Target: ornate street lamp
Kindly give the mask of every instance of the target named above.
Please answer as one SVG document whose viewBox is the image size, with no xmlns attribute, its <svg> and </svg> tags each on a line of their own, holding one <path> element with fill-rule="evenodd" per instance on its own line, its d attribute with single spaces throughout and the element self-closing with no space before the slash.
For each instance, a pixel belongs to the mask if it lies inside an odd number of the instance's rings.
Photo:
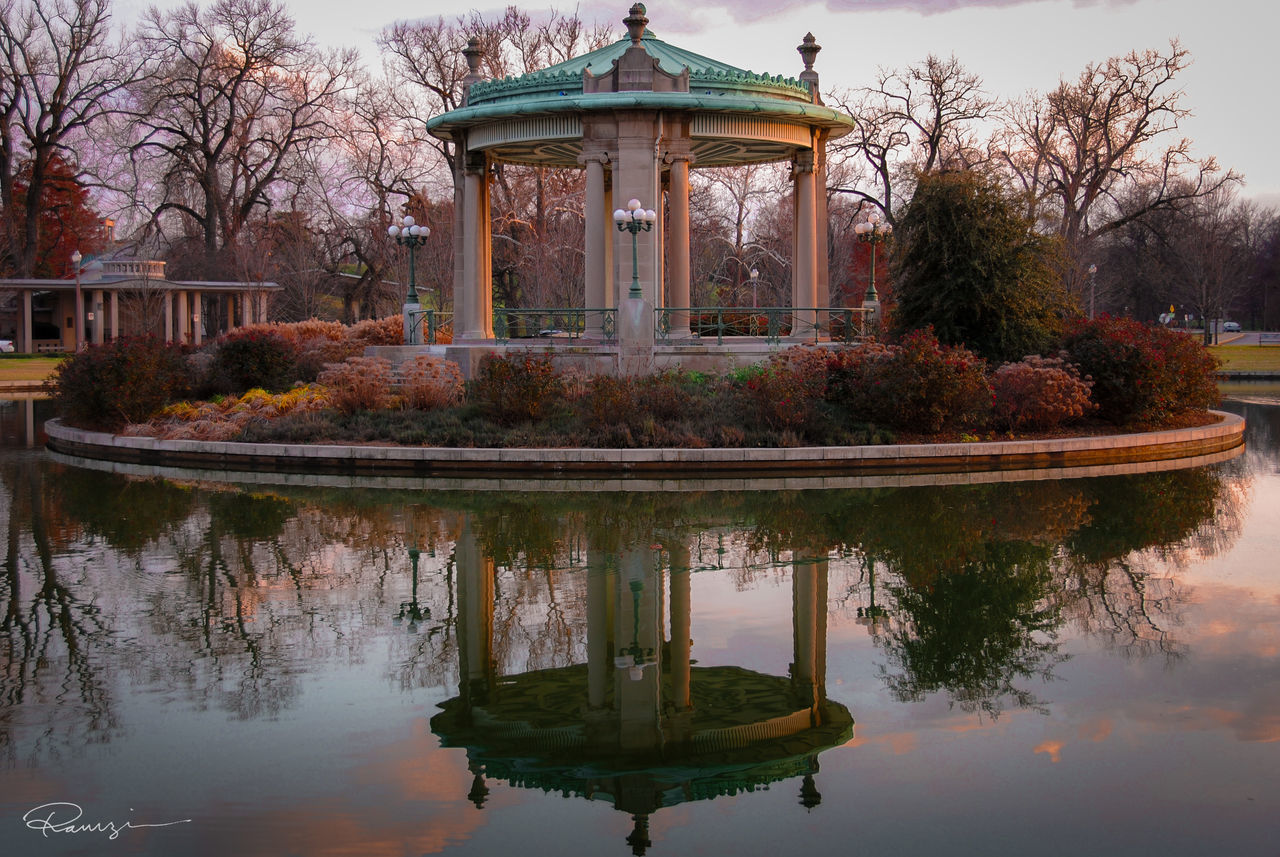
<svg viewBox="0 0 1280 857">
<path fill-rule="evenodd" d="M 420 344 L 421 336 L 416 320 L 410 315 L 421 307 L 416 287 L 415 270 L 415 251 L 418 246 L 424 245 L 430 233 L 429 227 L 416 224 L 413 216 L 405 215 L 400 225 L 392 224 L 388 229 L 388 235 L 401 245 L 409 248 L 409 283 L 404 308 L 406 337 L 406 344 L 411 345 Z"/>
<path fill-rule="evenodd" d="M 869 288 L 864 298 L 864 303 L 877 302 L 878 296 L 875 287 L 875 269 L 876 249 L 877 245 L 889 241 L 892 234 L 892 225 L 883 221 L 879 212 L 872 212 L 866 221 L 856 225 L 854 229 L 857 239 L 870 245 L 871 250 L 870 263 L 870 283 Z"/>
<path fill-rule="evenodd" d="M 753 309 L 758 306 L 758 292 L 759 272 L 757 268 L 753 267 L 749 274 L 752 285 L 753 293 Z"/>
<path fill-rule="evenodd" d="M 633 251 L 633 277 L 628 298 L 635 299 L 643 299 L 643 294 L 640 287 L 638 275 L 637 236 L 642 231 L 647 232 L 651 230 L 656 219 L 656 213 L 652 210 L 645 210 L 638 199 L 630 199 L 627 209 L 619 209 L 614 212 L 613 218 L 620 232 L 630 232 L 632 237 Z"/>
<path fill-rule="evenodd" d="M 1095 315 L 1096 279 L 1097 268 L 1096 264 L 1090 264 L 1087 270 L 1090 278 L 1090 291 L 1089 318 L 1093 319 Z"/>
<path fill-rule="evenodd" d="M 83 323 L 83 303 L 81 281 L 81 264 L 83 257 L 77 248 L 71 255 L 70 260 L 73 266 L 75 279 L 75 320 L 74 325 L 75 349 L 77 353 L 83 351 L 85 347 L 85 341 Z"/>
<path fill-rule="evenodd" d="M 640 617 L 639 612 L 639 604 L 643 591 L 643 581 L 636 579 L 628 581 L 633 603 L 633 640 L 629 646 L 618 648 L 614 663 L 618 670 L 627 670 L 630 681 L 642 681 L 644 668 L 656 665 L 657 661 L 653 649 L 642 647 L 638 641 Z"/>
</svg>

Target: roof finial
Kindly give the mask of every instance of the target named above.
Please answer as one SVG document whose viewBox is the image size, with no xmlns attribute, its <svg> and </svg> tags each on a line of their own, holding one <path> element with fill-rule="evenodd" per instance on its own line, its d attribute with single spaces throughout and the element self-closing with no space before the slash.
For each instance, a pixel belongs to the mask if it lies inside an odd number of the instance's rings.
<svg viewBox="0 0 1280 857">
<path fill-rule="evenodd" d="M 815 58 L 818 52 L 822 49 L 811 32 L 805 35 L 800 46 L 796 47 L 800 54 L 804 63 L 806 71 L 812 71 Z"/>
<path fill-rule="evenodd" d="M 631 6 L 628 17 L 622 20 L 634 45 L 639 46 L 649 20 L 646 16 L 647 9 L 643 3 L 637 3 Z"/>
<path fill-rule="evenodd" d="M 468 39 L 467 46 L 462 51 L 468 66 L 469 74 L 479 76 L 479 70 L 482 58 L 484 53 L 481 47 L 480 38 L 473 36 Z"/>
</svg>

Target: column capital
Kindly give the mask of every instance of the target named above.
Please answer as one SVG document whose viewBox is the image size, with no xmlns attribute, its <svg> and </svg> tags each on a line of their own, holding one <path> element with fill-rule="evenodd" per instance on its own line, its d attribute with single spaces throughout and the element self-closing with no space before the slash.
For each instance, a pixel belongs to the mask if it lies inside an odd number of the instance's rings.
<svg viewBox="0 0 1280 857">
<path fill-rule="evenodd" d="M 482 151 L 469 151 L 465 153 L 464 170 L 467 174 L 484 176 L 488 170 L 488 160 L 486 154 Z"/>
<path fill-rule="evenodd" d="M 596 151 L 585 151 L 579 156 L 577 160 L 580 165 L 585 166 L 591 163 L 601 164 L 602 166 L 610 164 L 611 159 L 608 151 L 602 150 Z"/>
<path fill-rule="evenodd" d="M 814 151 L 810 149 L 796 151 L 792 161 L 792 175 L 814 173 L 816 166 L 816 160 Z"/>
</svg>

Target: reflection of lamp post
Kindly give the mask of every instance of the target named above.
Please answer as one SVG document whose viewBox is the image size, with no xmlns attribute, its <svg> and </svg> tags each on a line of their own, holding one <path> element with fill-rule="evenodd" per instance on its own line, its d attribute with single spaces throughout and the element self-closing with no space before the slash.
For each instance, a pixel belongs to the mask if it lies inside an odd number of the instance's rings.
<svg viewBox="0 0 1280 857">
<path fill-rule="evenodd" d="M 877 245 L 889 241 L 892 234 L 892 225 L 883 221 L 879 212 L 872 212 L 866 221 L 856 225 L 854 229 L 857 239 L 870 245 L 870 282 L 869 287 L 864 297 L 864 303 L 873 303 L 879 301 L 875 286 L 875 271 L 876 249 Z"/>
<path fill-rule="evenodd" d="M 84 351 L 85 345 L 83 323 L 83 304 L 81 284 L 81 264 L 83 257 L 77 248 L 70 257 L 74 269 L 75 281 L 75 319 L 74 324 L 75 352 Z"/>
<path fill-rule="evenodd" d="M 615 663 L 616 669 L 627 669 L 629 677 L 633 682 L 643 679 L 643 668 L 656 664 L 653 648 L 642 648 L 638 643 L 639 625 L 639 603 L 643 590 L 643 581 L 634 578 L 629 583 L 633 604 L 633 639 L 630 645 L 624 648 L 619 648 Z"/>
<path fill-rule="evenodd" d="M 870 594 L 868 607 L 858 607 L 856 623 L 868 627 L 868 632 L 873 635 L 877 634 L 880 625 L 888 622 L 887 610 L 875 604 L 875 560 L 871 558 L 869 568 L 869 574 Z"/>
<path fill-rule="evenodd" d="M 411 312 L 421 307 L 416 289 L 415 270 L 415 249 L 425 244 L 430 232 L 429 226 L 415 224 L 413 216 L 405 215 L 400 225 L 392 224 L 388 229 L 388 234 L 399 244 L 409 248 L 409 283 L 405 303 L 406 345 L 420 344 L 421 337 L 415 320 L 410 317 Z"/>
<path fill-rule="evenodd" d="M 626 210 L 620 208 L 613 213 L 614 220 L 620 232 L 630 232 L 632 237 L 633 251 L 633 277 L 628 298 L 634 299 L 643 299 L 638 276 L 637 236 L 642 231 L 646 232 L 651 230 L 656 219 L 656 213 L 652 210 L 644 210 L 638 199 L 631 199 Z"/>
<path fill-rule="evenodd" d="M 407 618 L 409 622 L 407 629 L 410 633 L 415 633 L 418 628 L 418 623 L 425 619 L 430 617 L 429 609 L 422 608 L 418 602 L 418 567 L 420 555 L 420 550 L 416 546 L 409 548 L 408 553 L 411 563 L 411 597 L 409 601 L 401 603 L 398 614 L 394 622 L 399 624 Z"/>
</svg>

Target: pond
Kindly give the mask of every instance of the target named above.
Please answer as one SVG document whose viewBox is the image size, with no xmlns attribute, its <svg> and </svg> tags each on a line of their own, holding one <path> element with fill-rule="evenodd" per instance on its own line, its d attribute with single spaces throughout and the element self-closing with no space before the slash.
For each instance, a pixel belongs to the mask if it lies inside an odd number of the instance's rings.
<svg viewBox="0 0 1280 857">
<path fill-rule="evenodd" d="M 847 853 L 1276 855 L 1280 819 L 1280 390 L 1238 387 L 1225 407 L 1248 418 L 1247 448 L 1207 464 L 1137 473 L 957 485 L 926 477 L 825 490 L 751 491 L 749 483 L 700 483 L 621 493 L 539 490 L 537 483 L 414 483 L 300 478 L 223 481 L 194 473 L 100 466 L 52 456 L 39 445 L 45 402 L 0 405 L 0 514 L 7 548 L 0 584 L 0 853 L 19 855 L 780 855 L 808 845 Z"/>
</svg>

